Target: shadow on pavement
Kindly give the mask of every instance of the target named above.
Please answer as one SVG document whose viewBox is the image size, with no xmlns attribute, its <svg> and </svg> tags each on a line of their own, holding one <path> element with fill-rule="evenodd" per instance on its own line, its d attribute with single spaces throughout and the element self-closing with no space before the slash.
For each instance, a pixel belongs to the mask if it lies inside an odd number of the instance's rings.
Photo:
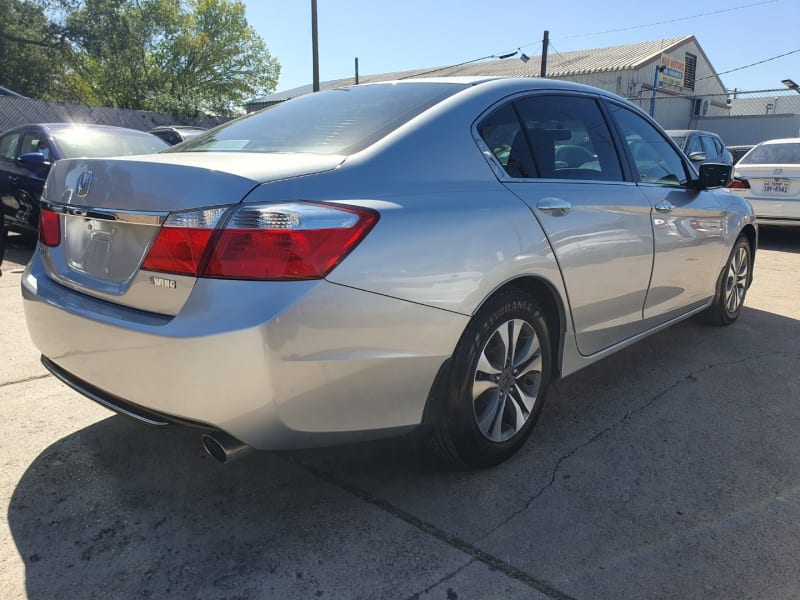
<svg viewBox="0 0 800 600">
<path fill-rule="evenodd" d="M 778 251 L 800 253 L 800 226 L 796 227 L 779 227 L 759 226 L 759 248 Z"/>
<path fill-rule="evenodd" d="M 30 261 L 36 246 L 35 240 L 28 239 L 14 233 L 8 233 L 3 259 L 2 269 L 10 271 L 23 269 L 26 264 Z"/>
<path fill-rule="evenodd" d="M 408 597 L 448 574 L 446 556 L 463 558 L 452 538 L 464 541 L 578 597 L 780 597 L 769 590 L 797 589 L 800 518 L 781 520 L 777 535 L 759 537 L 771 526 L 737 519 L 798 485 L 800 446 L 796 433 L 800 415 L 797 399 L 799 321 L 747 308 L 736 326 L 717 329 L 686 321 L 555 384 L 535 434 L 517 457 L 492 470 L 467 472 L 438 467 L 407 438 L 340 448 L 286 453 L 258 453 L 231 465 L 219 465 L 202 452 L 197 432 L 185 429 L 153 430 L 119 417 L 109 418 L 57 441 L 33 461 L 14 490 L 8 514 L 10 529 L 25 565 L 28 598 L 40 600 L 62 597 L 162 597 L 209 598 Z M 454 537 L 432 535 L 402 515 L 409 515 Z"/>
</svg>

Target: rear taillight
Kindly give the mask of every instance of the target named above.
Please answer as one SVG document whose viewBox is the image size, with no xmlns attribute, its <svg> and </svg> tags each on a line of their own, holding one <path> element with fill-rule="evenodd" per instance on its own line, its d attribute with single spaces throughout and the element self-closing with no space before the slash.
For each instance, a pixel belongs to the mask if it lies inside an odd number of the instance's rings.
<svg viewBox="0 0 800 600">
<path fill-rule="evenodd" d="M 223 223 L 221 213 L 211 216 L 207 210 L 205 223 L 199 227 L 201 211 L 172 214 L 163 225 L 143 264 L 143 269 L 204 277 L 264 280 L 316 279 L 325 277 L 366 235 L 378 219 L 377 213 L 365 208 L 306 202 L 295 202 L 282 204 L 238 206 Z"/>
<path fill-rule="evenodd" d="M 41 244 L 50 247 L 54 247 L 58 246 L 61 240 L 60 223 L 60 219 L 58 214 L 45 208 L 40 208 L 39 233 L 39 240 Z"/>
<path fill-rule="evenodd" d="M 736 178 L 731 181 L 731 183 L 726 186 L 730 189 L 750 189 L 749 182 L 745 179 Z"/>
</svg>

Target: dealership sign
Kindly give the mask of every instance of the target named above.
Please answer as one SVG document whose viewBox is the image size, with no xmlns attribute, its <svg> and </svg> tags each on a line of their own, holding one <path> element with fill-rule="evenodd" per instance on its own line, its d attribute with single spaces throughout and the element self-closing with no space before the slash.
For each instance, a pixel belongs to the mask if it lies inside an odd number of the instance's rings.
<svg viewBox="0 0 800 600">
<path fill-rule="evenodd" d="M 664 86 L 680 87 L 683 85 L 685 68 L 685 62 L 674 58 L 666 54 L 661 54 L 661 66 L 664 67 L 660 74 L 659 85 Z"/>
</svg>

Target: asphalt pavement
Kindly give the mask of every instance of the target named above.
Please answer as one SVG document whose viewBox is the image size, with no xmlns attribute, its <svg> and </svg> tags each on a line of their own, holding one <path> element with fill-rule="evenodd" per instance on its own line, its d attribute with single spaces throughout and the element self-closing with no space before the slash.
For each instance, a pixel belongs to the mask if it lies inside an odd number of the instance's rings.
<svg viewBox="0 0 800 600">
<path fill-rule="evenodd" d="M 197 433 L 186 429 L 156 430 L 117 416 L 65 387 L 45 372 L 26 332 L 19 289 L 22 268 L 32 249 L 11 237 L 0 285 L 0 592 L 2 600 L 71 598 L 328 599 L 374 598 L 423 599 L 789 599 L 800 595 L 800 231 L 762 230 L 754 283 L 739 321 L 729 328 L 710 327 L 690 319 L 554 384 L 534 434 L 518 456 L 489 471 L 448 470 L 406 438 L 338 448 L 286 453 L 257 453 L 231 465 L 220 465 L 204 454 Z"/>
</svg>

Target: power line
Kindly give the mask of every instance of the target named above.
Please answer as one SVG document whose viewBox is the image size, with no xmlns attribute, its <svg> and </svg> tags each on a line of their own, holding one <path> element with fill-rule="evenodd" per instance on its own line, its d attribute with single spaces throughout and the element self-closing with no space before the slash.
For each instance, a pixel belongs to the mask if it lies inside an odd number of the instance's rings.
<svg viewBox="0 0 800 600">
<path fill-rule="evenodd" d="M 734 7 L 688 16 L 675 18 L 652 23 L 596 32 L 574 35 L 565 37 L 564 39 L 569 39 L 627 31 L 638 29 L 651 27 L 659 25 L 683 21 L 706 16 L 714 15 L 723 13 L 767 4 L 776 2 L 779 0 L 764 0 L 760 2 Z"/>
<path fill-rule="evenodd" d="M 776 56 L 752 63 L 747 65 L 716 73 L 712 75 L 697 79 L 696 81 L 700 81 L 711 78 L 721 75 L 745 69 L 762 64 L 800 52 L 800 49 L 796 49 Z"/>
</svg>

